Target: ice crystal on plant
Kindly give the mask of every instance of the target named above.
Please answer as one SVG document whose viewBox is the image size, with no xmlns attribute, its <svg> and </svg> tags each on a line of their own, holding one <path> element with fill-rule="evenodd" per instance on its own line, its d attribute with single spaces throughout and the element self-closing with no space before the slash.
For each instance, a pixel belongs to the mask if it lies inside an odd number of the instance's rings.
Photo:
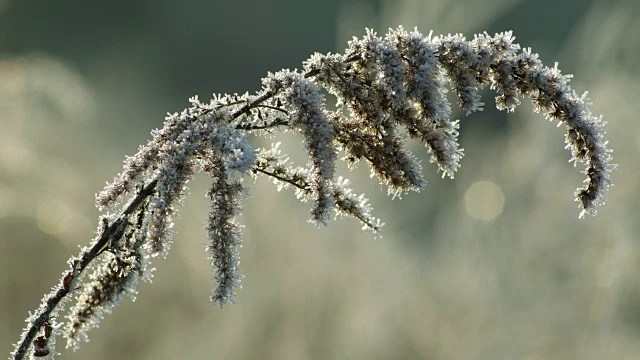
<svg viewBox="0 0 640 360">
<path fill-rule="evenodd" d="M 313 170 L 313 178 L 310 184 L 310 188 L 314 205 L 312 212 L 312 220 L 325 225 L 331 210 L 335 205 L 331 197 L 332 185 L 336 156 L 336 150 L 333 142 L 334 134 L 333 126 L 329 122 L 328 113 L 324 104 L 324 99 L 318 86 L 297 72 L 283 71 L 266 78 L 263 82 L 267 92 L 281 93 L 276 97 L 282 100 L 284 109 L 288 111 L 290 118 L 289 126 L 300 131 L 306 140 L 306 149 L 310 158 L 310 166 Z"/>
<path fill-rule="evenodd" d="M 55 335 L 62 331 L 55 318 L 69 299 L 75 296 L 76 303 L 69 310 L 64 330 L 68 346 L 76 348 L 124 296 L 135 297 L 138 282 L 151 280 L 151 258 L 167 255 L 173 234 L 172 226 L 187 192 L 187 182 L 201 170 L 211 177 L 213 183 L 207 194 L 211 208 L 206 229 L 209 241 L 208 248 L 216 283 L 210 299 L 220 307 L 232 301 L 241 285 L 240 263 L 241 225 L 237 222 L 243 199 L 248 193 L 242 178 L 247 175 L 270 178 L 281 189 L 292 188 L 298 198 L 311 204 L 311 222 L 325 225 L 332 215 L 354 217 L 366 228 L 378 235 L 383 224 L 373 216 L 365 195 L 355 195 L 348 180 L 334 173 L 339 151 L 351 167 L 364 161 L 393 197 L 422 189 L 427 184 L 422 175 L 420 162 L 405 146 L 405 136 L 418 140 L 431 152 L 431 160 L 445 176 L 454 177 L 464 152 L 458 145 L 459 121 L 450 119 L 451 108 L 446 95 L 450 84 L 461 108 L 468 114 L 483 109 L 479 91 L 487 85 L 496 92 L 496 108 L 512 112 L 524 97 L 530 98 L 536 111 L 566 126 L 566 146 L 573 162 L 585 164 L 586 184 L 574 193 L 581 209 L 580 216 L 595 215 L 611 185 L 610 174 L 615 168 L 608 147 L 602 117 L 590 114 L 588 94 L 579 95 L 568 86 L 571 76 L 562 74 L 557 66 L 547 68 L 529 48 L 521 49 L 510 32 L 475 35 L 471 41 L 460 34 L 433 37 L 398 27 L 382 38 L 369 29 L 362 38 L 350 41 L 344 54 L 314 54 L 306 61 L 302 72 L 285 70 L 265 76 L 259 93 L 215 95 L 208 104 L 195 97 L 189 99 L 191 106 L 180 113 L 167 114 L 163 128 L 151 131 L 152 139 L 124 162 L 124 170 L 96 196 L 96 207 L 104 211 L 96 238 L 69 262 L 70 269 L 64 272 L 59 284 L 43 298 L 41 305 L 27 320 L 27 326 L 13 354 L 13 359 L 21 359 L 26 355 L 54 357 Z M 269 148 L 254 149 L 247 134 L 268 137 L 287 130 L 301 135 L 309 159 L 306 165 L 294 165 L 276 143 Z M 336 109 L 327 109 L 324 92 L 336 98 Z"/>
<path fill-rule="evenodd" d="M 213 291 L 211 299 L 221 307 L 227 302 L 233 303 L 232 297 L 236 296 L 235 289 L 241 287 L 240 283 L 243 276 L 239 273 L 238 268 L 240 262 L 238 250 L 241 244 L 240 230 L 242 226 L 235 222 L 234 218 L 241 213 L 241 200 L 246 191 L 240 179 L 233 180 L 228 167 L 221 161 L 217 159 L 212 161 L 206 168 L 207 172 L 215 174 L 216 179 L 207 195 L 211 204 L 211 211 L 209 215 L 209 222 L 207 227 L 208 237 L 210 242 L 207 248 L 210 254 L 211 262 L 216 269 L 215 278 L 217 282 L 217 286 Z"/>
</svg>

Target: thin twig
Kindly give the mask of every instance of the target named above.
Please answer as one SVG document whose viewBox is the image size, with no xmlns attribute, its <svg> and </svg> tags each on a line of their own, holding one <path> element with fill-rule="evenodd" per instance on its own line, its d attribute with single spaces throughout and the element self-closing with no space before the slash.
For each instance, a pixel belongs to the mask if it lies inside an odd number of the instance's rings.
<svg viewBox="0 0 640 360">
<path fill-rule="evenodd" d="M 283 119 L 277 119 L 276 121 L 263 125 L 240 124 L 235 127 L 236 129 L 248 131 L 256 130 L 269 129 L 275 127 L 286 125 L 288 124 L 288 121 Z"/>
<path fill-rule="evenodd" d="M 308 184 L 302 185 L 297 183 L 291 179 L 288 179 L 272 172 L 256 167 L 254 167 L 253 170 L 259 172 L 277 179 L 278 180 L 288 183 L 300 189 L 305 191 L 309 191 L 308 186 Z"/>
<path fill-rule="evenodd" d="M 118 241 L 122 236 L 128 224 L 129 217 L 140 205 L 148 196 L 152 195 L 157 184 L 157 180 L 154 180 L 142 189 L 131 202 L 123 213 L 112 223 L 105 226 L 100 237 L 90 249 L 85 249 L 81 252 L 80 257 L 71 262 L 71 269 L 65 274 L 54 295 L 48 298 L 42 312 L 31 322 L 31 326 L 29 330 L 26 334 L 14 356 L 15 360 L 22 359 L 26 353 L 31 343 L 39 332 L 42 326 L 49 322 L 52 313 L 58 305 L 72 290 L 71 283 L 73 279 L 79 277 L 84 270 L 96 257 L 100 255 L 106 246 L 113 241 Z"/>
<path fill-rule="evenodd" d="M 307 183 L 300 184 L 291 179 L 286 178 L 275 173 L 254 166 L 252 170 L 255 172 L 259 172 L 266 175 L 274 178 L 280 181 L 285 182 L 294 186 L 301 190 L 305 191 L 309 191 L 309 184 Z M 380 227 L 378 227 L 363 217 L 359 214 L 351 214 L 354 216 L 364 224 L 370 228 L 378 231 Z M 335 200 L 338 200 L 336 194 L 334 193 Z M 340 202 L 336 201 L 337 205 Z"/>
</svg>

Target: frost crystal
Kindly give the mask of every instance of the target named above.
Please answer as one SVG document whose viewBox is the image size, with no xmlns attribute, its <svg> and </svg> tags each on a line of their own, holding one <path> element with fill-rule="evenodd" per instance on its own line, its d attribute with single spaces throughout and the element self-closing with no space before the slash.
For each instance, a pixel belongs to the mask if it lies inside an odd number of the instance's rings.
<svg viewBox="0 0 640 360">
<path fill-rule="evenodd" d="M 194 97 L 190 99 L 191 106 L 183 111 L 166 116 L 164 128 L 152 131 L 152 139 L 133 156 L 126 158 L 123 171 L 96 196 L 96 206 L 105 211 L 96 238 L 71 260 L 58 285 L 43 298 L 40 308 L 27 319 L 28 324 L 12 356 L 18 360 L 29 354 L 37 358 L 55 356 L 55 335 L 64 332 L 54 318 L 73 295 L 77 303 L 70 308 L 64 330 L 68 346 L 75 348 L 88 339 L 87 333 L 127 295 L 134 298 L 139 281 L 151 281 L 151 258 L 166 256 L 171 244 L 173 222 L 188 190 L 186 185 L 199 170 L 208 174 L 214 182 L 207 194 L 211 209 L 206 227 L 209 243 L 207 248 L 214 270 L 215 286 L 210 299 L 220 307 L 234 298 L 243 278 L 239 271 L 242 226 L 236 221 L 241 212 L 241 202 L 248 192 L 243 183 L 243 176 L 268 177 L 281 189 L 292 188 L 298 198 L 311 204 L 311 222 L 325 225 L 332 215 L 354 217 L 366 228 L 378 235 L 383 224 L 373 216 L 366 197 L 354 193 L 348 180 L 334 173 L 339 150 L 350 167 L 365 161 L 393 197 L 422 189 L 427 183 L 422 177 L 420 161 L 404 147 L 406 136 L 420 141 L 431 152 L 431 160 L 445 176 L 454 177 L 464 152 L 458 145 L 459 121 L 450 119 L 451 108 L 446 95 L 450 83 L 459 105 L 467 114 L 483 109 L 479 90 L 488 85 L 497 92 L 496 108 L 512 112 L 524 97 L 530 98 L 536 111 L 566 126 L 566 141 L 572 162 L 585 164 L 586 184 L 574 193 L 581 209 L 580 216 L 595 215 L 611 185 L 610 174 L 615 168 L 606 142 L 603 117 L 590 114 L 588 94 L 578 95 L 569 87 L 570 76 L 562 74 L 557 66 L 546 68 L 529 48 L 521 49 L 510 32 L 493 35 L 480 34 L 468 41 L 460 34 L 433 37 L 397 28 L 383 38 L 368 29 L 363 38 L 350 41 L 344 54 L 313 54 L 304 64 L 304 72 L 284 70 L 264 77 L 262 90 L 256 94 L 217 95 L 207 104 Z M 305 166 L 292 164 L 277 143 L 268 148 L 255 150 L 249 141 L 248 133 L 269 138 L 275 131 L 301 134 L 309 160 Z M 337 109 L 328 111 L 323 93 L 335 96 Z"/>
</svg>

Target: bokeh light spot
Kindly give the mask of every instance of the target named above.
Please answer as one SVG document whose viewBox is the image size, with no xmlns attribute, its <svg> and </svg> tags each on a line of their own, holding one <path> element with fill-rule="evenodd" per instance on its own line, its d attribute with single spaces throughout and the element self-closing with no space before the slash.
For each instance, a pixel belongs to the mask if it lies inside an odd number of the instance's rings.
<svg viewBox="0 0 640 360">
<path fill-rule="evenodd" d="M 489 181 L 478 181 L 470 186 L 466 192 L 465 197 L 465 203 L 468 214 L 473 218 L 487 221 L 491 221 L 501 214 L 505 200 L 504 194 L 498 185 Z"/>
<path fill-rule="evenodd" d="M 71 209 L 67 203 L 56 200 L 51 200 L 40 205 L 37 212 L 37 221 L 38 225 L 43 232 L 54 235 L 58 235 L 65 231 L 68 225 L 65 220 L 67 218 L 71 215 Z"/>
</svg>

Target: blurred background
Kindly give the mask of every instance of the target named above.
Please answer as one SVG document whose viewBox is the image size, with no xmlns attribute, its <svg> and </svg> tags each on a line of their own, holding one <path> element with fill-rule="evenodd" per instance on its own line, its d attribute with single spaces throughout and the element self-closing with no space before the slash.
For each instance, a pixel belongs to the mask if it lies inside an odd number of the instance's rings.
<svg viewBox="0 0 640 360">
<path fill-rule="evenodd" d="M 492 92 L 485 91 L 485 111 L 467 117 L 457 109 L 454 116 L 462 120 L 461 142 L 466 154 L 455 180 L 441 179 L 425 150 L 416 145 L 412 151 L 422 159 L 429 185 L 423 192 L 392 201 L 363 166 L 348 174 L 357 190 L 370 196 L 377 216 L 387 222 L 381 240 L 361 231 L 357 221 L 342 218 L 319 229 L 308 223 L 308 207 L 263 179 L 253 185 L 241 220 L 245 225 L 241 270 L 246 276 L 236 304 L 218 310 L 209 301 L 213 275 L 205 252 L 206 176 L 196 178 L 176 226 L 175 242 L 167 259 L 157 261 L 154 283 L 141 285 L 137 301 L 126 300 L 90 334 L 91 341 L 76 352 L 57 346 L 65 359 L 608 359 L 640 359 L 640 249 L 638 241 L 640 126 L 631 106 L 640 92 L 640 40 L 640 3 L 636 0 L 477 0 L 171 1 L 0 0 L 0 356 L 8 356 L 29 314 L 66 268 L 66 260 L 92 239 L 98 219 L 93 196 L 122 169 L 122 160 L 150 138 L 150 129 L 161 127 L 166 113 L 183 110 L 192 94 L 208 100 L 212 93 L 255 92 L 266 72 L 298 67 L 313 52 L 342 52 L 351 36 L 362 36 L 367 26 L 382 34 L 399 25 L 428 34 L 499 32 L 511 29 L 522 47 L 532 47 L 548 67 L 558 61 L 563 72 L 576 75 L 572 85 L 578 93 L 590 91 L 594 114 L 603 114 L 608 122 L 608 138 L 618 164 L 608 201 L 595 218 L 578 219 L 579 211 L 572 195 L 584 176 L 568 162 L 563 131 L 524 103 L 513 115 L 495 111 Z M 295 153 L 302 144 L 284 144 Z"/>
</svg>

